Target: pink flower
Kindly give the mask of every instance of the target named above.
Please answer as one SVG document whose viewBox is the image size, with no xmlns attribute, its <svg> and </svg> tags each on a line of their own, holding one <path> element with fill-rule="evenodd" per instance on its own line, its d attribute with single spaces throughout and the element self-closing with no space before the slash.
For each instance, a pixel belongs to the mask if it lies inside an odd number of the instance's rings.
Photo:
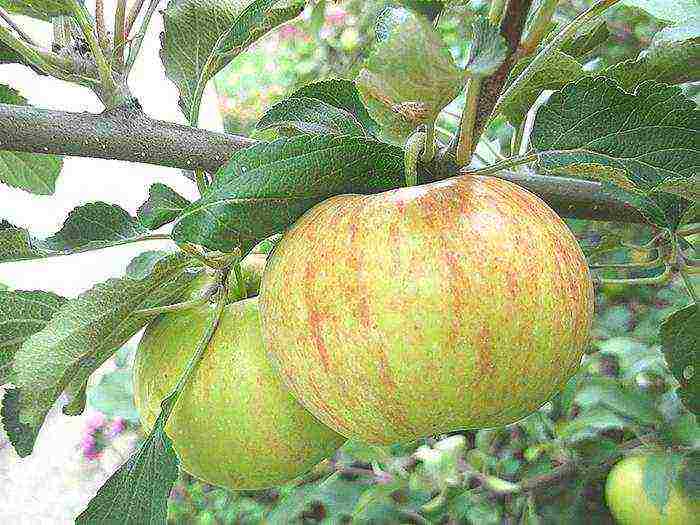
<svg viewBox="0 0 700 525">
<path fill-rule="evenodd" d="M 326 22 L 330 25 L 336 26 L 343 25 L 348 14 L 344 11 L 337 11 L 335 12 L 331 12 L 326 15 Z"/>
<path fill-rule="evenodd" d="M 88 417 L 86 425 L 90 432 L 94 432 L 94 431 L 102 428 L 106 423 L 106 419 L 102 413 L 96 412 Z"/>
<path fill-rule="evenodd" d="M 93 460 L 99 458 L 102 452 L 98 451 L 96 444 L 97 445 L 95 437 L 91 434 L 85 434 L 82 439 L 80 445 L 82 452 L 84 458 L 88 460 Z"/>
<path fill-rule="evenodd" d="M 293 25 L 287 25 L 280 28 L 279 33 L 280 38 L 284 40 L 287 39 L 292 39 L 304 35 L 304 32 L 295 26 Z"/>
<path fill-rule="evenodd" d="M 106 430 L 106 435 L 111 438 L 113 438 L 119 435 L 126 429 L 127 423 L 124 418 L 119 417 L 115 419 L 111 422 L 107 431 Z"/>
</svg>

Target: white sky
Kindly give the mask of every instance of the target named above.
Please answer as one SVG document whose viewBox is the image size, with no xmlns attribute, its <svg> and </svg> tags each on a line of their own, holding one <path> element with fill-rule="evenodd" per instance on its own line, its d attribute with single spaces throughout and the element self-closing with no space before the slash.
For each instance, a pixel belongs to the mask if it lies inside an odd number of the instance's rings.
<svg viewBox="0 0 700 525">
<path fill-rule="evenodd" d="M 57 231 L 70 210 L 83 203 L 101 201 L 118 204 L 133 214 L 147 196 L 148 187 L 155 182 L 165 182 L 185 196 L 194 196 L 195 187 L 175 169 L 155 166 L 84 158 L 66 158 L 54 196 L 36 196 L 0 184 L 0 216 L 41 236 Z M 132 257 L 147 249 L 156 249 L 169 243 L 149 242 L 90 253 L 39 261 L 0 264 L 0 282 L 17 289 L 45 289 L 68 296 L 72 296 L 107 278 L 120 276 Z M 133 92 L 149 115 L 160 119 L 183 122 L 183 118 L 177 108 L 177 90 L 164 74 L 158 54 L 159 45 L 158 36 L 162 29 L 162 17 L 156 12 L 152 20 L 151 30 L 142 48 L 142 53 L 133 70 L 130 83 Z M 38 75 L 21 66 L 1 65 L 0 70 L 0 83 L 8 84 L 17 89 L 35 106 L 60 110 L 100 112 L 102 108 L 94 95 L 87 89 Z M 218 111 L 217 98 L 211 82 L 204 99 L 201 119 L 203 127 L 214 130 L 222 130 L 222 121 Z M 24 27 L 38 40 L 48 42 L 51 26 L 39 21 L 17 17 Z M 106 0 L 105 13 L 109 13 L 112 0 Z"/>
</svg>

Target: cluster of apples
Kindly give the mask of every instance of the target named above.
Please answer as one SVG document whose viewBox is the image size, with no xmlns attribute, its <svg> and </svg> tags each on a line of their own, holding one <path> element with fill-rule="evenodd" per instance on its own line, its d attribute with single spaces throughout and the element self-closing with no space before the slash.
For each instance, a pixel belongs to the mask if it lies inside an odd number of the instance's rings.
<svg viewBox="0 0 700 525">
<path fill-rule="evenodd" d="M 459 429 L 492 427 L 512 423 L 537 409 L 564 385 L 577 369 L 589 337 L 594 301 L 593 287 L 585 259 L 575 239 L 562 220 L 536 196 L 501 179 L 463 176 L 427 185 L 404 188 L 370 196 L 345 195 L 332 198 L 311 209 L 285 233 L 266 264 L 258 296 L 229 304 L 213 339 L 165 428 L 186 471 L 208 482 L 234 490 L 265 488 L 294 479 L 334 452 L 348 437 L 376 444 L 406 443 L 422 437 Z M 162 315 L 150 324 L 139 346 L 135 368 L 136 403 L 146 429 L 152 428 L 162 400 L 176 383 L 214 311 L 210 305 Z"/>
</svg>

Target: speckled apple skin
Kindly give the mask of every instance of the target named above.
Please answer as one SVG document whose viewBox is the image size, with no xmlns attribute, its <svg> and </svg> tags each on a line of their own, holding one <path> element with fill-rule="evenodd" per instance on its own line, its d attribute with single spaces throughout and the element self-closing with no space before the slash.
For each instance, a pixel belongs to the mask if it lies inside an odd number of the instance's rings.
<svg viewBox="0 0 700 525">
<path fill-rule="evenodd" d="M 272 361 L 297 399 L 323 422 L 345 436 L 379 444 L 406 442 L 428 435 L 459 429 L 493 427 L 511 423 L 538 409 L 576 372 L 588 340 L 593 315 L 594 293 L 589 271 L 578 243 L 563 221 L 539 198 L 513 184 L 499 179 L 467 176 L 368 196 L 350 195 L 333 197 L 311 209 L 284 235 L 268 262 L 261 285 L 260 306 L 266 344 Z"/>
<path fill-rule="evenodd" d="M 165 429 L 185 471 L 207 482 L 233 490 L 266 488 L 287 482 L 306 472 L 337 449 L 345 441 L 342 437 L 321 424 L 292 397 L 271 367 L 265 353 L 260 328 L 257 298 L 228 305 L 216 333 L 193 376 L 177 404 Z M 139 345 L 134 367 L 135 402 L 145 429 L 150 432 L 160 411 L 160 402 L 173 388 L 202 335 L 207 322 L 213 314 L 213 306 L 202 307 L 162 315 L 149 325 Z"/>
</svg>

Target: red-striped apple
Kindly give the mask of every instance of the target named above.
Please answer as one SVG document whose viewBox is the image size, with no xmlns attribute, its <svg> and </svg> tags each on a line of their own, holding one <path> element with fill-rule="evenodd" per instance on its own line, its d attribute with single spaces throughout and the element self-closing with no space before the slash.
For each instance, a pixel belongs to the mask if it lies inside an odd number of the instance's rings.
<svg viewBox="0 0 700 525">
<path fill-rule="evenodd" d="M 577 369 L 589 338 L 594 302 L 593 287 L 584 256 L 566 224 L 539 198 L 511 183 L 495 178 L 465 176 L 421 186 L 404 188 L 373 195 L 348 195 L 333 197 L 308 211 L 284 236 L 270 258 L 262 280 L 260 302 L 264 335 L 269 355 L 295 397 L 324 423 L 344 435 L 373 443 L 406 442 L 422 436 L 459 429 L 493 427 L 511 423 L 533 412 L 559 390 Z"/>
</svg>

